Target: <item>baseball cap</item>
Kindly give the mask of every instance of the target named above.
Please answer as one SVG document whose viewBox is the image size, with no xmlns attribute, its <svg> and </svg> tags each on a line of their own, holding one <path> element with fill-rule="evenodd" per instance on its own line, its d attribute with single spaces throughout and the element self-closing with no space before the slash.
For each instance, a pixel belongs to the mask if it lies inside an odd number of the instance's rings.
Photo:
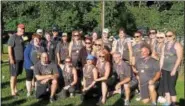
<svg viewBox="0 0 185 106">
<path fill-rule="evenodd" d="M 19 28 L 23 28 L 21 29 L 25 28 L 25 25 L 23 24 L 18 24 L 17 27 Z"/>
<path fill-rule="evenodd" d="M 43 33 L 43 30 L 41 29 L 37 29 L 36 33 L 40 35 L 44 34 Z"/>
<path fill-rule="evenodd" d="M 62 33 L 62 36 L 67 36 L 67 33 Z"/>
<path fill-rule="evenodd" d="M 109 29 L 108 28 L 104 28 L 106 29 L 103 29 L 103 33 L 109 33 Z"/>
<path fill-rule="evenodd" d="M 88 55 L 86 59 L 87 60 L 94 60 L 95 58 L 93 55 L 89 54 Z"/>
<path fill-rule="evenodd" d="M 57 32 L 59 31 L 57 30 L 59 30 L 57 25 L 53 25 L 52 27 L 52 31 Z"/>
</svg>

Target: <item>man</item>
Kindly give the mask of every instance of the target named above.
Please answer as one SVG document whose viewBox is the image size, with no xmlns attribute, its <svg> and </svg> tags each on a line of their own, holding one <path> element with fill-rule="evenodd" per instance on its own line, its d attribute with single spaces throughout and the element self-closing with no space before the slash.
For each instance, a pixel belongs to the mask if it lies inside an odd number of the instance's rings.
<svg viewBox="0 0 185 106">
<path fill-rule="evenodd" d="M 17 76 L 22 73 L 23 67 L 23 60 L 24 44 L 23 37 L 25 29 L 25 28 L 24 24 L 18 24 L 17 29 L 17 33 L 13 34 L 15 35 L 10 36 L 9 40 L 8 41 L 8 52 L 10 64 L 10 73 L 11 77 L 10 79 L 11 95 L 14 97 L 18 96 L 17 95 L 17 87 L 16 89 L 17 83 Z"/>
<path fill-rule="evenodd" d="M 37 80 L 36 94 L 36 98 L 40 98 L 46 95 L 47 93 L 48 88 L 52 89 L 51 90 L 50 95 L 50 101 L 51 103 L 54 102 L 55 99 L 54 98 L 58 85 L 58 81 L 57 81 L 59 76 L 58 71 L 57 65 L 51 62 L 49 62 L 48 58 L 48 54 L 45 52 L 41 54 L 41 61 L 38 62 L 34 67 L 34 74 Z"/>
<path fill-rule="evenodd" d="M 52 34 L 50 47 L 49 51 L 50 59 L 52 62 L 56 62 L 57 63 L 56 49 L 58 42 L 62 41 L 61 40 L 61 38 L 59 36 L 59 30 L 57 26 L 55 24 L 52 29 Z"/>
<path fill-rule="evenodd" d="M 117 52 L 116 51 L 113 55 L 113 58 L 115 62 L 114 66 L 114 70 L 115 70 L 118 77 L 118 82 L 115 87 L 115 92 L 122 89 L 121 88 L 122 85 L 125 91 L 125 98 L 126 96 L 124 104 L 127 105 L 129 105 L 130 91 L 130 83 L 129 83 L 131 79 L 131 68 L 128 63 L 124 62 L 121 57 L 121 53 Z"/>
<path fill-rule="evenodd" d="M 139 79 L 139 83 L 141 96 L 143 103 L 148 103 L 151 98 L 152 105 L 156 106 L 156 92 L 155 88 L 157 83 L 156 83 L 157 81 L 160 77 L 160 71 L 159 62 L 150 56 L 151 54 L 151 50 L 149 45 L 143 45 L 141 48 L 141 58 L 139 58 L 136 62 L 135 68 L 132 68 L 135 70 L 133 70 L 137 75 L 138 73 Z"/>
</svg>

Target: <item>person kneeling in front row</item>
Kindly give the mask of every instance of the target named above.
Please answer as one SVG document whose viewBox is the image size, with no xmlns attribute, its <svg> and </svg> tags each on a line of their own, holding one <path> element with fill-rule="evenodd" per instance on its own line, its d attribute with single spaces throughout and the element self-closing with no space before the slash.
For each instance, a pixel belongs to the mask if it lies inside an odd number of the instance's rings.
<svg viewBox="0 0 185 106">
<path fill-rule="evenodd" d="M 62 70 L 62 75 L 64 82 L 64 86 L 60 93 L 57 95 L 63 98 L 66 98 L 68 93 L 69 93 L 71 97 L 73 97 L 75 92 L 75 88 L 77 83 L 78 78 L 77 76 L 77 72 L 75 68 L 74 66 L 73 68 L 72 62 L 70 57 L 66 57 L 64 66 L 63 64 L 61 64 L 59 65 Z"/>
<path fill-rule="evenodd" d="M 50 101 L 51 103 L 55 101 L 54 97 L 58 86 L 58 82 L 57 80 L 59 76 L 58 71 L 57 65 L 51 62 L 49 62 L 48 58 L 48 54 L 45 52 L 41 54 L 41 61 L 38 62 L 34 67 L 34 73 L 37 80 L 36 94 L 36 98 L 41 98 L 47 96 L 49 89 L 50 91 Z"/>
<path fill-rule="evenodd" d="M 156 90 L 157 82 L 160 77 L 160 71 L 159 62 L 155 60 L 155 59 L 150 56 L 151 52 L 149 45 L 145 45 L 141 47 L 141 58 L 138 59 L 138 61 L 136 61 L 136 64 L 134 70 L 135 73 L 138 74 L 139 78 L 139 82 L 140 82 L 139 84 L 140 88 L 141 96 L 143 103 L 148 103 L 150 100 L 151 98 L 152 105 L 156 105 L 156 96 L 157 98 Z"/>
<path fill-rule="evenodd" d="M 87 59 L 86 57 L 87 64 L 85 64 L 85 66 L 83 68 L 83 84 L 82 84 L 83 86 L 81 99 L 83 100 L 81 101 L 88 99 L 90 97 L 95 97 L 92 95 L 96 95 L 94 94 L 99 93 L 98 90 L 98 88 L 95 81 L 98 77 L 98 72 L 96 66 L 94 65 L 95 59 L 96 58 L 92 55 L 88 54 Z"/>
</svg>

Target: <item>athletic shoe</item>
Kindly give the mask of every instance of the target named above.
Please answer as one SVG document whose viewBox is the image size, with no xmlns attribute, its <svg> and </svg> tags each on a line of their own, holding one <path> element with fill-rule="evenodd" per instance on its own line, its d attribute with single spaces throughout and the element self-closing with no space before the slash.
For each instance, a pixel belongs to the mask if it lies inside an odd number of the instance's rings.
<svg viewBox="0 0 185 106">
<path fill-rule="evenodd" d="M 30 97 L 31 95 L 31 93 L 27 92 L 27 97 Z"/>
<path fill-rule="evenodd" d="M 53 103 L 55 101 L 54 97 L 50 97 L 50 103 Z"/>
<path fill-rule="evenodd" d="M 125 100 L 124 103 L 125 106 L 129 106 L 130 104 L 129 100 Z"/>
<path fill-rule="evenodd" d="M 166 99 L 164 97 L 160 96 L 159 97 L 157 101 L 159 103 L 165 103 L 166 101 Z"/>
<path fill-rule="evenodd" d="M 153 106 L 157 106 L 156 102 L 154 102 L 150 105 Z"/>
<path fill-rule="evenodd" d="M 137 101 L 140 101 L 141 99 L 140 95 L 138 98 L 137 96 L 135 100 Z"/>
<path fill-rule="evenodd" d="M 70 93 L 70 97 L 73 98 L 74 97 L 74 93 Z"/>
<path fill-rule="evenodd" d="M 166 102 L 161 106 L 170 106 L 170 104 Z"/>
</svg>

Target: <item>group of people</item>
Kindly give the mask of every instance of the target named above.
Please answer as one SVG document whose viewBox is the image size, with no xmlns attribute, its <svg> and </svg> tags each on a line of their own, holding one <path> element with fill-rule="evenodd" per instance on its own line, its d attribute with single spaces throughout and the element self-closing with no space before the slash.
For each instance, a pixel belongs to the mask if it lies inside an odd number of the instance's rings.
<svg viewBox="0 0 185 106">
<path fill-rule="evenodd" d="M 57 27 L 52 28 L 52 33 L 48 32 L 43 33 L 43 30 L 39 29 L 32 35 L 32 39 L 25 46 L 24 42 L 24 32 L 25 28 L 24 24 L 18 24 L 17 28 L 17 32 L 10 37 L 8 43 L 8 49 L 10 65 L 10 70 L 11 76 L 10 80 L 11 94 L 14 98 L 18 96 L 17 89 L 17 76 L 22 73 L 23 67 L 26 71 L 26 81 L 27 95 L 28 97 L 32 95 L 32 91 L 35 90 L 36 98 L 41 98 L 50 95 L 50 102 L 54 102 L 56 97 L 60 98 L 65 98 L 69 96 L 74 96 L 76 92 L 81 94 L 81 99 L 84 100 L 97 97 L 99 98 L 99 104 L 105 104 L 108 97 L 118 93 L 124 95 L 124 104 L 129 106 L 132 92 L 139 91 L 139 95 L 144 103 L 151 102 L 152 105 L 156 105 L 158 101 L 165 100 L 164 105 L 168 106 L 171 105 L 175 106 L 177 100 L 175 87 L 178 75 L 178 69 L 183 57 L 183 46 L 175 39 L 176 35 L 174 31 L 167 31 L 166 33 L 158 32 L 154 29 L 150 29 L 148 35 L 150 39 L 143 39 L 143 35 L 140 31 L 136 31 L 133 35 L 134 39 L 132 40 L 128 39 L 124 28 L 120 28 L 118 32 L 119 38 L 117 39 L 109 39 L 109 31 L 107 28 L 103 29 L 101 37 L 100 38 L 97 32 L 92 32 L 92 35 L 87 35 L 83 39 L 81 31 L 75 30 L 72 33 L 70 43 L 68 33 L 63 32 L 61 37 L 59 35 Z"/>
</svg>

